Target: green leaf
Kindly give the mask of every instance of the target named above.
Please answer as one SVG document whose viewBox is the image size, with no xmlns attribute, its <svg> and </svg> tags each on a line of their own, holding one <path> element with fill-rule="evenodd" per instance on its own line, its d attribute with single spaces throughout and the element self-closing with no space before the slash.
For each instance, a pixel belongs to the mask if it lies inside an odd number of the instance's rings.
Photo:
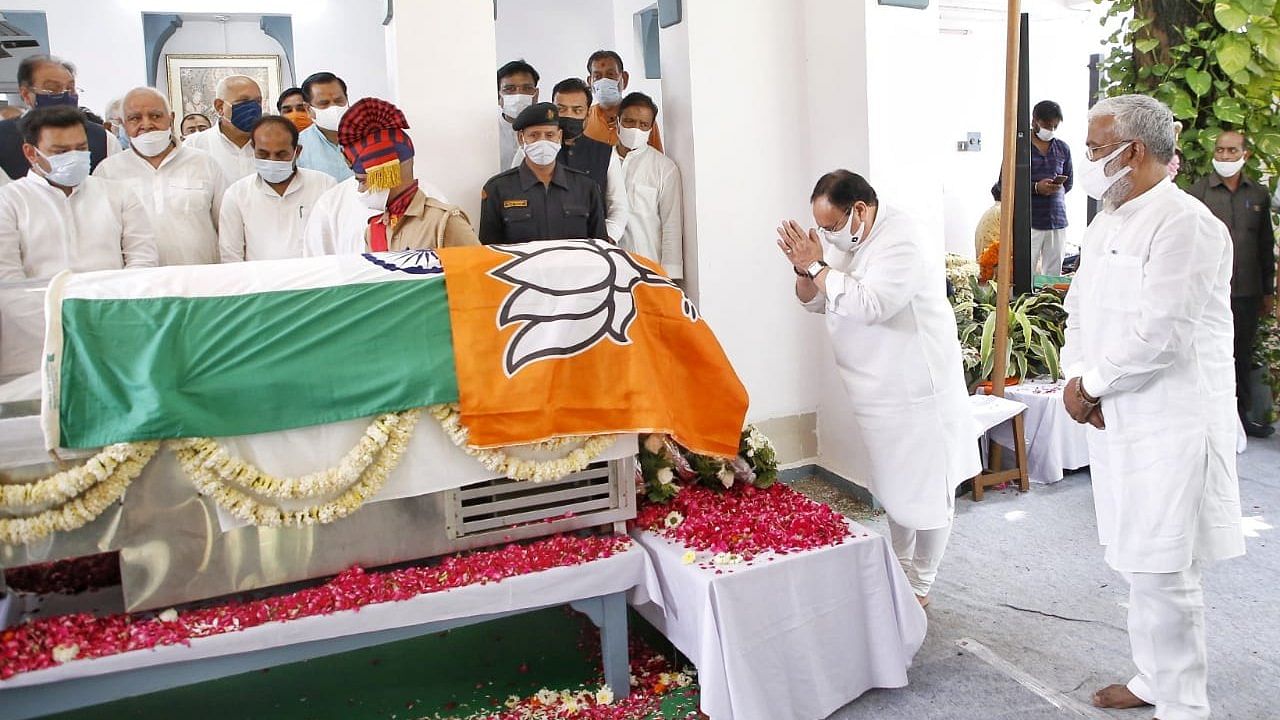
<svg viewBox="0 0 1280 720">
<path fill-rule="evenodd" d="M 1244 121 L 1244 106 L 1234 97 L 1221 97 L 1213 102 L 1213 114 L 1218 119 L 1225 123 L 1230 123 L 1236 126 Z"/>
<path fill-rule="evenodd" d="M 1255 133 L 1252 138 L 1256 151 L 1260 154 L 1273 157 L 1280 156 L 1280 127 L 1271 131 Z"/>
<path fill-rule="evenodd" d="M 1251 58 L 1252 53 L 1250 44 L 1243 38 L 1232 35 L 1224 35 L 1219 39 L 1215 55 L 1217 62 L 1224 72 L 1233 76 L 1246 68 Z"/>
<path fill-rule="evenodd" d="M 1251 16 L 1260 17 L 1266 17 L 1272 15 L 1275 9 L 1276 4 L 1276 0 L 1235 0 L 1235 3 Z"/>
<path fill-rule="evenodd" d="M 1218 0 L 1214 7 L 1214 15 L 1219 24 L 1229 31 L 1238 31 L 1247 24 L 1249 19 L 1249 12 L 1244 9 L 1239 2 L 1233 2 L 1233 0 Z"/>
<path fill-rule="evenodd" d="M 1136 31 L 1151 24 L 1152 20 L 1150 17 L 1135 17 L 1129 21 L 1128 26 L 1127 25 L 1129 31 Z"/>
<path fill-rule="evenodd" d="M 1186 91 L 1178 87 L 1173 87 L 1171 91 L 1173 97 L 1169 102 L 1170 108 L 1177 119 L 1189 119 L 1194 118 L 1198 115 L 1195 103 Z"/>
<path fill-rule="evenodd" d="M 1199 97 L 1208 93 L 1212 85 L 1212 77 L 1209 73 L 1192 69 L 1188 69 L 1185 75 L 1186 85 Z"/>
<path fill-rule="evenodd" d="M 1152 38 L 1145 38 L 1135 42 L 1134 45 L 1135 49 L 1140 53 L 1149 53 L 1157 47 L 1159 46 L 1159 40 Z"/>
<path fill-rule="evenodd" d="M 993 351 L 993 344 L 996 320 L 996 315 L 993 313 L 989 315 L 984 323 L 980 347 L 980 355 L 986 360 L 991 359 Z"/>
</svg>

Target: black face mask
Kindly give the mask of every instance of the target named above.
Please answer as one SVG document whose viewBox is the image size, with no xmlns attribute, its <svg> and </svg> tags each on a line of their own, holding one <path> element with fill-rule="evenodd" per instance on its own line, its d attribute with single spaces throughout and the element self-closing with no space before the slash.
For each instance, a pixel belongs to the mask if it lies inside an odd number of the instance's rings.
<svg viewBox="0 0 1280 720">
<path fill-rule="evenodd" d="M 565 139 L 573 139 L 583 134 L 585 125 L 585 119 L 559 117 L 559 125 L 564 135 Z"/>
</svg>

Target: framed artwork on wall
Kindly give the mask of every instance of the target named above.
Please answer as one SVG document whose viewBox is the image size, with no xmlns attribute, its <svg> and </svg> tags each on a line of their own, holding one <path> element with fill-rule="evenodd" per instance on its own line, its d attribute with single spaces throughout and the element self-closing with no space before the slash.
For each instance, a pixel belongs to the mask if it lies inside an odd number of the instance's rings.
<svg viewBox="0 0 1280 720">
<path fill-rule="evenodd" d="M 218 82 L 229 75 L 245 75 L 256 80 L 261 88 L 265 111 L 274 111 L 274 101 L 281 90 L 279 55 L 214 54 L 167 54 L 165 58 L 167 70 L 169 99 L 178 118 L 196 112 L 212 118 L 214 112 L 213 103 Z"/>
</svg>

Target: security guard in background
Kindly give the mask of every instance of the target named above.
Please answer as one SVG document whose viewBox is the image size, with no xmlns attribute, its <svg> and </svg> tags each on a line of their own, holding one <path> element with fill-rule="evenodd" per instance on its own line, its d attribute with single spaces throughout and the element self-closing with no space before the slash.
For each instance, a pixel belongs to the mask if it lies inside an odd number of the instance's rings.
<svg viewBox="0 0 1280 720">
<path fill-rule="evenodd" d="M 538 103 L 522 111 L 512 124 L 526 157 L 519 166 L 492 177 L 483 188 L 479 237 L 482 244 L 500 244 L 552 239 L 572 239 L 591 238 L 608 240 L 602 195 L 599 185 L 586 174 L 556 162 L 563 138 L 556 106 L 550 103 Z"/>
</svg>

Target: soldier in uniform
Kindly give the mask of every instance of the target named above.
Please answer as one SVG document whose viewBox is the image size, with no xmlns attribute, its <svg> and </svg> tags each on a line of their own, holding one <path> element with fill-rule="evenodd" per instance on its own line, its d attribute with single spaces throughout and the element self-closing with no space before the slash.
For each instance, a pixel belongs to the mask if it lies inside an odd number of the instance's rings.
<svg viewBox="0 0 1280 720">
<path fill-rule="evenodd" d="M 601 189 L 588 175 L 557 162 L 563 137 L 556 106 L 550 103 L 538 103 L 522 111 L 512 123 L 526 158 L 519 166 L 492 177 L 483 188 L 479 237 L 482 244 L 500 244 L 552 239 L 608 238 Z"/>
</svg>

